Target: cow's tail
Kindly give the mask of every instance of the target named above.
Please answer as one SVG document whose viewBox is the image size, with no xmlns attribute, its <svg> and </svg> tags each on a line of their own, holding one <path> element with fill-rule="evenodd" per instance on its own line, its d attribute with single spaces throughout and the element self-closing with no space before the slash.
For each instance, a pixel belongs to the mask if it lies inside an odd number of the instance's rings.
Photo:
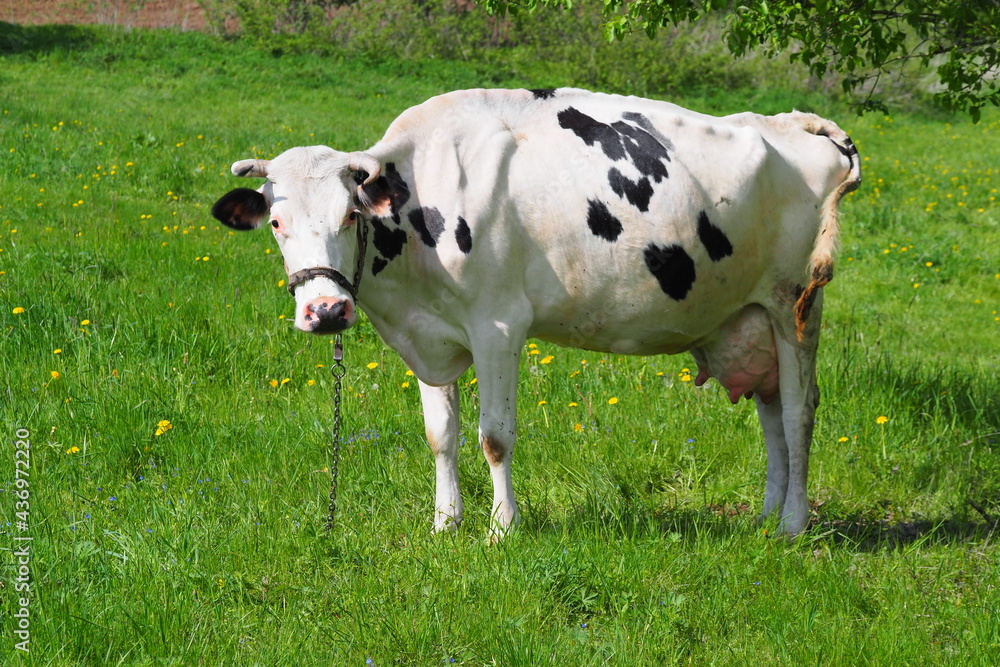
<svg viewBox="0 0 1000 667">
<path fill-rule="evenodd" d="M 804 334 L 805 325 L 819 289 L 831 281 L 833 277 L 833 259 L 839 240 L 839 205 L 844 196 L 859 187 L 861 180 L 861 170 L 858 152 L 849 136 L 833 122 L 815 118 L 814 122 L 807 124 L 806 129 L 814 134 L 827 137 L 849 161 L 849 173 L 836 189 L 828 195 L 822 206 L 821 223 L 809 264 L 809 284 L 801 291 L 794 308 L 797 337 L 801 341 Z"/>
</svg>

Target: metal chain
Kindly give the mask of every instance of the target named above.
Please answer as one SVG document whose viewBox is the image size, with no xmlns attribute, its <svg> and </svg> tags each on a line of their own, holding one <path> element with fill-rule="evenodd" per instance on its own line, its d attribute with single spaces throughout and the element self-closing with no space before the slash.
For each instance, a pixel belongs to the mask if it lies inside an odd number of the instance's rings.
<svg viewBox="0 0 1000 667">
<path fill-rule="evenodd" d="M 334 363 L 331 368 L 331 373 L 334 379 L 334 422 L 332 434 L 332 457 L 330 469 L 331 481 L 328 514 L 326 525 L 327 532 L 332 531 L 335 519 L 341 440 L 341 382 L 346 373 L 346 368 L 343 362 L 343 347 L 341 334 L 337 334 L 335 339 L 334 356 Z M 365 220 L 361 219 L 358 223 L 357 231 L 359 248 L 353 284 L 349 286 L 349 291 L 356 301 L 357 293 L 363 274 L 368 236 L 368 226 Z"/>
<path fill-rule="evenodd" d="M 334 363 L 331 368 L 331 373 L 334 379 L 334 421 L 332 435 L 332 457 L 330 469 L 331 486 L 330 486 L 328 515 L 326 525 L 327 533 L 332 530 L 335 518 L 340 451 L 341 445 L 341 381 L 346 373 L 346 368 L 343 363 L 343 350 L 341 334 L 338 334 L 335 339 L 334 356 Z"/>
</svg>

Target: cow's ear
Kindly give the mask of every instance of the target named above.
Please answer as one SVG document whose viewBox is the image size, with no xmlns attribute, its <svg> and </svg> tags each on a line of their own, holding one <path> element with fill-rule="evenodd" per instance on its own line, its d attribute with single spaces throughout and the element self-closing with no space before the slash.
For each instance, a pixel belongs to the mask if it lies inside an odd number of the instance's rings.
<svg viewBox="0 0 1000 667">
<path fill-rule="evenodd" d="M 266 199 L 259 191 L 247 188 L 238 188 L 231 191 L 218 200 L 213 206 L 211 212 L 213 216 L 225 225 L 238 230 L 244 231 L 258 228 L 264 221 L 268 215 L 269 209 Z"/>
<path fill-rule="evenodd" d="M 397 214 L 410 197 L 409 187 L 400 175 L 393 163 L 387 163 L 385 174 L 379 176 L 375 179 L 360 184 L 358 190 L 358 203 L 371 214 L 378 217 L 389 217 Z"/>
<path fill-rule="evenodd" d="M 361 184 L 362 179 L 358 176 L 358 203 L 372 215 L 379 217 L 388 217 L 392 215 L 392 193 L 390 185 L 385 177 L 380 177 L 371 183 Z"/>
</svg>

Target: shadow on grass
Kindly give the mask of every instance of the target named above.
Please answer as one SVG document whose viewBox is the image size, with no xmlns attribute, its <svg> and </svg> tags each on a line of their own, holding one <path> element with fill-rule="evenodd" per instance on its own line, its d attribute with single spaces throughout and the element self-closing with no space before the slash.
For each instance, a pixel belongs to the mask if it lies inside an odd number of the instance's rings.
<svg viewBox="0 0 1000 667">
<path fill-rule="evenodd" d="M 94 41 L 94 30 L 71 25 L 25 25 L 13 24 L 0 21 L 0 55 L 26 54 L 35 55 L 61 50 L 66 51 L 82 50 L 90 47 Z"/>
<path fill-rule="evenodd" d="M 534 532 L 596 533 L 602 537 L 616 539 L 636 539 L 660 536 L 667 541 L 726 540 L 765 531 L 776 537 L 773 526 L 759 525 L 755 513 L 746 506 L 711 506 L 676 509 L 658 509 L 633 505 L 612 507 L 603 501 L 598 509 L 592 499 L 576 508 L 565 519 L 554 519 L 543 510 L 526 506 L 524 528 Z M 913 544 L 939 545 L 983 542 L 991 539 L 1000 527 L 997 519 L 977 507 L 986 521 L 952 518 L 895 522 L 860 514 L 837 519 L 820 519 L 812 524 L 808 531 L 795 539 L 810 544 L 830 542 L 839 548 L 862 552 L 890 551 Z"/>
<path fill-rule="evenodd" d="M 997 531 L 998 525 L 996 521 L 977 522 L 959 519 L 925 520 L 893 523 L 888 521 L 859 518 L 822 522 L 812 527 L 807 535 L 813 540 L 829 539 L 836 545 L 860 552 L 888 551 L 918 543 L 937 545 L 980 542 L 991 539 Z"/>
</svg>

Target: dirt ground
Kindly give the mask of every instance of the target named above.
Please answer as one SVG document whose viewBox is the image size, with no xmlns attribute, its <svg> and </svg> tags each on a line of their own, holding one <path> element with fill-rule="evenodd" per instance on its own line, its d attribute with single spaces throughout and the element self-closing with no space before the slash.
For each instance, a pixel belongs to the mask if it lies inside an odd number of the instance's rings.
<svg viewBox="0 0 1000 667">
<path fill-rule="evenodd" d="M 204 30 L 206 24 L 204 12 L 196 0 L 180 0 L 171 2 L 163 0 L 147 0 L 143 2 L 129 2 L 125 0 L 0 0 L 0 21 L 21 24 L 112 24 L 127 27 L 161 28 L 174 27 L 189 30 Z M 138 10 L 128 9 L 132 5 L 142 5 Z"/>
</svg>

